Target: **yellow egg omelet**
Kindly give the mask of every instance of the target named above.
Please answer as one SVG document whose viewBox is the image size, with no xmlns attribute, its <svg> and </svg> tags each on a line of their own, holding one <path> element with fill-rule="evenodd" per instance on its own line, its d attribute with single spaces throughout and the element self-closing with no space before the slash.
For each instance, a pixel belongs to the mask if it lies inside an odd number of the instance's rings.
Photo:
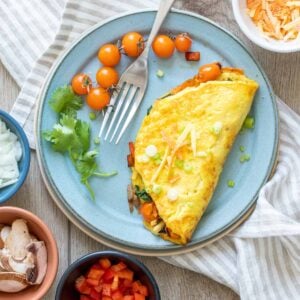
<svg viewBox="0 0 300 300">
<path fill-rule="evenodd" d="M 224 68 L 216 80 L 201 82 L 186 87 L 175 93 L 155 101 L 150 113 L 145 117 L 135 140 L 135 161 L 132 170 L 132 184 L 139 189 L 144 189 L 151 198 L 156 207 L 157 215 L 153 220 L 144 221 L 144 225 L 150 230 L 164 239 L 180 244 L 186 244 L 190 239 L 212 196 L 216 186 L 226 158 L 236 138 L 251 107 L 258 84 L 235 69 Z"/>
</svg>

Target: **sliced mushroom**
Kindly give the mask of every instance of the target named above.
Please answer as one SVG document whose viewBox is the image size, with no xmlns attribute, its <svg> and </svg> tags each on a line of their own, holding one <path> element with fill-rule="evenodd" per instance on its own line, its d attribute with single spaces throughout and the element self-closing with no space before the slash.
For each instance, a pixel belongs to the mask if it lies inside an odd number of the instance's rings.
<svg viewBox="0 0 300 300">
<path fill-rule="evenodd" d="M 14 272 L 25 274 L 30 270 L 34 268 L 35 260 L 35 258 L 33 254 L 29 252 L 28 253 L 24 260 L 21 261 L 15 260 L 11 255 L 8 260 L 10 266 Z"/>
<path fill-rule="evenodd" d="M 2 255 L 0 258 L 0 260 L 1 268 L 5 270 L 7 272 L 14 272 L 14 271 L 11 267 L 9 263 L 9 256 L 5 255 Z"/>
<path fill-rule="evenodd" d="M 26 257 L 27 253 L 26 246 L 31 242 L 31 238 L 28 229 L 27 225 L 25 220 L 21 219 L 17 219 L 12 223 L 12 227 L 10 232 L 5 242 L 5 247 L 9 250 L 11 255 L 13 256 L 15 260 L 22 260 Z"/>
<path fill-rule="evenodd" d="M 32 269 L 31 272 L 27 272 L 27 281 L 31 284 L 40 284 L 43 280 L 46 274 L 47 268 L 47 252 L 45 244 L 42 240 L 37 242 L 33 242 L 31 243 L 27 246 L 27 250 L 35 257 L 35 268 Z"/>
<path fill-rule="evenodd" d="M 0 249 L 4 248 L 5 244 L 5 242 L 11 230 L 11 227 L 9 226 L 5 226 L 1 224 L 0 227 Z"/>
<path fill-rule="evenodd" d="M 13 272 L 2 272 L 4 273 L 0 273 L 0 291 L 10 293 L 15 293 L 20 291 L 24 289 L 28 286 L 25 275 Z"/>
</svg>

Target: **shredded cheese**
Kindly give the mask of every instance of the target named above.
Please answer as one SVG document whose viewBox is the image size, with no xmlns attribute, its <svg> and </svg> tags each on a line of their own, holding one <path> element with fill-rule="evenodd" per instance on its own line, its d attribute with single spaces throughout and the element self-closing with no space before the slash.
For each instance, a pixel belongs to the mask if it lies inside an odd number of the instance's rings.
<svg viewBox="0 0 300 300">
<path fill-rule="evenodd" d="M 300 29 L 300 1 L 276 0 L 247 0 L 247 10 L 248 14 L 264 36 L 272 38 L 279 40 L 287 41 L 296 39 L 299 35 Z"/>
</svg>

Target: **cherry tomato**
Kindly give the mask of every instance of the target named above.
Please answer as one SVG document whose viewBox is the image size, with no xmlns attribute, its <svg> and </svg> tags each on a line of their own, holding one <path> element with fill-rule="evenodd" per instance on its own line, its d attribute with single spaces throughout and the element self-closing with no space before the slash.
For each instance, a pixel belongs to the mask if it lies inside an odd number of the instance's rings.
<svg viewBox="0 0 300 300">
<path fill-rule="evenodd" d="M 76 75 L 73 78 L 71 83 L 73 91 L 77 94 L 80 95 L 86 95 L 92 86 L 92 82 L 89 76 L 83 73 L 80 73 Z"/>
<path fill-rule="evenodd" d="M 99 69 L 96 75 L 96 79 L 99 85 L 104 88 L 108 88 L 112 86 L 117 84 L 118 82 L 119 77 L 118 72 L 114 69 L 110 67 L 103 67 Z"/>
<path fill-rule="evenodd" d="M 215 80 L 221 73 L 221 65 L 218 63 L 210 63 L 212 64 L 207 64 L 200 67 L 198 72 L 198 76 L 200 80 L 204 82 L 212 80 Z"/>
<path fill-rule="evenodd" d="M 145 46 L 145 42 L 143 37 L 140 33 L 134 32 L 130 32 L 126 34 L 125 34 L 122 39 L 122 47 L 126 55 L 130 56 L 131 57 L 136 57 L 140 55 L 143 50 Z"/>
<path fill-rule="evenodd" d="M 116 45 L 112 44 L 104 44 L 99 50 L 98 54 L 98 58 L 103 65 L 106 66 L 112 67 L 117 65 L 119 62 L 121 58 L 121 55 L 119 49 Z"/>
<path fill-rule="evenodd" d="M 190 49 L 192 44 L 192 40 L 190 36 L 186 33 L 180 33 L 182 34 L 178 34 L 175 39 L 175 45 L 176 49 L 180 52 L 186 52 Z"/>
<path fill-rule="evenodd" d="M 152 44 L 152 48 L 154 52 L 158 57 L 163 58 L 167 58 L 171 57 L 174 51 L 175 47 L 174 41 L 169 37 L 166 35 L 158 35 L 154 40 Z"/>
<path fill-rule="evenodd" d="M 101 87 L 95 87 L 97 88 L 92 88 L 88 94 L 86 100 L 89 107 L 95 110 L 100 110 L 102 109 L 109 104 L 110 100 L 110 96 L 109 92 L 105 89 Z"/>
</svg>

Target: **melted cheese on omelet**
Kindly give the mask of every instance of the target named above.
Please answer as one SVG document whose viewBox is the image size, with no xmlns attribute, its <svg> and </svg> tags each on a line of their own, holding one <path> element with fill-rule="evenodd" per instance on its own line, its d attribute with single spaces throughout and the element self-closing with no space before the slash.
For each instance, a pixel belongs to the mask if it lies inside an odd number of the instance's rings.
<svg viewBox="0 0 300 300">
<path fill-rule="evenodd" d="M 251 107 L 258 84 L 245 76 L 229 70 L 223 72 L 217 80 L 202 83 L 194 87 L 188 87 L 176 94 L 155 101 L 149 115 L 145 117 L 136 138 L 135 145 L 135 164 L 133 170 L 132 180 L 133 184 L 145 188 L 155 203 L 160 217 L 164 222 L 169 233 L 160 233 L 161 237 L 183 245 L 189 241 L 213 194 L 224 163 L 235 139 Z M 151 145 L 157 149 L 157 155 L 144 160 L 146 148 Z M 150 224 L 145 224 L 147 228 L 151 230 Z"/>
</svg>

